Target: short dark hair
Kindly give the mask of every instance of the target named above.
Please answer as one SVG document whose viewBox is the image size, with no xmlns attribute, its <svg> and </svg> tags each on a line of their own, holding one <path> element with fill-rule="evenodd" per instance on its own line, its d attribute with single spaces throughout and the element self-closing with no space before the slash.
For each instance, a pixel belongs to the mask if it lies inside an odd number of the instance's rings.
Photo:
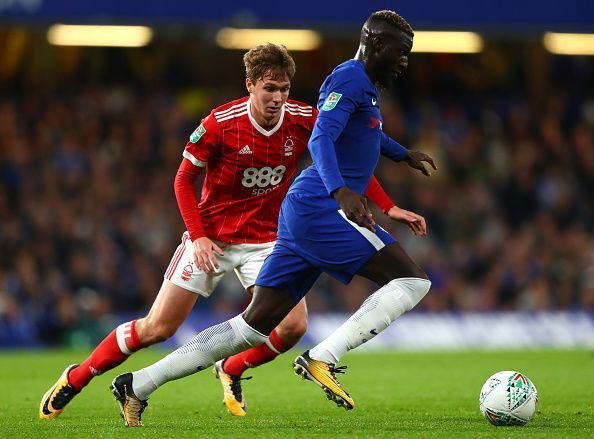
<svg viewBox="0 0 594 439">
<path fill-rule="evenodd" d="M 273 79 L 278 80 L 283 80 L 286 76 L 290 81 L 293 77 L 296 70 L 295 62 L 285 46 L 271 43 L 267 43 L 258 46 L 250 50 L 244 55 L 243 60 L 246 71 L 246 78 L 249 78 L 254 84 L 258 79 L 262 79 L 266 74 L 270 74 Z"/>
<path fill-rule="evenodd" d="M 372 13 L 365 23 L 371 28 L 374 24 L 385 23 L 389 25 L 393 26 L 412 37 L 414 37 L 414 33 L 412 28 L 408 22 L 405 19 L 395 12 L 390 10 L 382 10 Z"/>
</svg>

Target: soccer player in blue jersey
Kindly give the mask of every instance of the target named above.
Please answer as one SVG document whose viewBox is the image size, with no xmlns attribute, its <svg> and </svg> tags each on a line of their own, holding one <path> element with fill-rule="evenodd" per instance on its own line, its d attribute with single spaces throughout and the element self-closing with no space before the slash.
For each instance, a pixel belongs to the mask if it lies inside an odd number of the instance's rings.
<svg viewBox="0 0 594 439">
<path fill-rule="evenodd" d="M 431 284 L 426 275 L 410 258 L 394 238 L 374 223 L 363 194 L 381 154 L 395 161 L 403 161 L 429 176 L 423 161 L 435 168 L 433 160 L 424 153 L 408 150 L 382 132 L 378 88 L 389 88 L 394 80 L 407 67 L 414 34 L 409 24 L 394 11 L 378 11 L 371 15 L 362 27 L 360 46 L 355 58 L 341 64 L 330 74 L 321 87 L 318 105 L 320 112 L 308 145 L 314 162 L 293 183 L 283 203 L 279 217 L 277 244 L 259 272 L 252 301 L 243 314 L 204 330 L 191 341 L 155 364 L 136 372 L 123 374 L 114 379 L 112 389 L 121 405 L 124 418 L 137 421 L 151 393 L 164 383 L 205 369 L 220 359 L 268 341 L 266 336 L 306 294 L 321 273 L 325 272 L 347 284 L 356 273 L 381 285 L 347 321 L 324 341 L 295 359 L 294 366 L 296 372 L 318 384 L 332 401 L 348 409 L 354 408 L 354 401 L 338 382 L 334 374 L 345 369 L 336 365 L 345 353 L 376 336 L 402 314 L 411 309 L 426 295 Z M 415 235 L 426 235 L 425 220 L 417 214 L 400 209 L 397 219 L 407 225 Z"/>
</svg>

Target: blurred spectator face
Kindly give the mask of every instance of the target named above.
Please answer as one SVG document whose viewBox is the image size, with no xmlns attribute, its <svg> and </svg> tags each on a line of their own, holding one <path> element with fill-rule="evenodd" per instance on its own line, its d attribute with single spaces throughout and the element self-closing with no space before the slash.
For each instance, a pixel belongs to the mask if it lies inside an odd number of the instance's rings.
<svg viewBox="0 0 594 439">
<path fill-rule="evenodd" d="M 246 86 L 250 94 L 251 106 L 252 115 L 260 125 L 273 125 L 277 123 L 280 117 L 281 109 L 288 97 L 291 83 L 287 76 L 281 79 L 273 79 L 272 73 L 268 72 L 261 79 L 257 79 L 254 84 L 249 78 L 246 81 Z"/>
</svg>

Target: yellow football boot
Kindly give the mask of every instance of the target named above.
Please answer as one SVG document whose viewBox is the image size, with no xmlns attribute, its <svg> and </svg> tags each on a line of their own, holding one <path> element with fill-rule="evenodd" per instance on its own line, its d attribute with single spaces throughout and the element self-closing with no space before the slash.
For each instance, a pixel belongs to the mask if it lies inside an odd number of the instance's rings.
<svg viewBox="0 0 594 439">
<path fill-rule="evenodd" d="M 344 390 L 336 378 L 334 373 L 344 373 L 346 366 L 337 367 L 333 364 L 313 359 L 309 355 L 309 351 L 306 351 L 295 359 L 294 364 L 294 370 L 296 374 L 314 382 L 324 390 L 329 400 L 333 401 L 340 407 L 350 410 L 355 407 L 355 403 L 348 393 Z"/>
<path fill-rule="evenodd" d="M 77 364 L 72 364 L 65 369 L 57 381 L 44 395 L 40 403 L 39 410 L 39 418 L 44 419 L 50 419 L 58 417 L 62 412 L 67 404 L 72 400 L 75 395 L 79 393 L 72 387 L 68 381 L 68 372 L 78 366 Z"/>
<path fill-rule="evenodd" d="M 146 400 L 140 400 L 134 393 L 132 389 L 132 373 L 126 373 L 116 377 L 112 382 L 110 389 L 117 401 L 120 407 L 120 411 L 121 415 L 124 420 L 127 427 L 136 427 L 143 426 L 141 416 L 148 404 Z"/>
<path fill-rule="evenodd" d="M 224 372 L 223 365 L 224 360 L 220 360 L 215 363 L 213 370 L 215 377 L 219 379 L 223 388 L 224 396 L 223 402 L 227 408 L 228 411 L 234 416 L 245 416 L 247 411 L 247 405 L 242 393 L 241 380 L 251 379 L 251 377 L 242 378 L 231 375 Z"/>
</svg>

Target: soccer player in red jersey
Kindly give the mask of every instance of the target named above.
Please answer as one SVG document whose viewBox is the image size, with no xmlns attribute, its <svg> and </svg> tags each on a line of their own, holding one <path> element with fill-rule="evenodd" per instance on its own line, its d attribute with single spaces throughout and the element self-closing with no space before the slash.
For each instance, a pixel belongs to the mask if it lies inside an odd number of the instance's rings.
<svg viewBox="0 0 594 439">
<path fill-rule="evenodd" d="M 173 335 L 189 314 L 199 296 L 208 297 L 226 273 L 233 271 L 250 294 L 258 272 L 276 240 L 277 222 L 280 206 L 307 145 L 318 111 L 306 104 L 288 99 L 291 80 L 295 72 L 294 60 L 283 46 L 267 44 L 256 47 L 245 54 L 246 84 L 249 96 L 225 104 L 212 111 L 191 135 L 183 153 L 183 160 L 175 178 L 174 188 L 179 208 L 187 229 L 165 273 L 163 284 L 147 316 L 120 325 L 109 334 L 82 363 L 68 366 L 57 381 L 45 394 L 40 403 L 39 418 L 54 418 L 60 415 L 67 404 L 96 376 L 119 365 L 137 350 L 165 340 Z M 242 417 L 245 413 L 245 402 L 241 393 L 240 376 L 246 367 L 254 367 L 269 361 L 296 344 L 305 332 L 307 325 L 307 308 L 302 300 L 270 334 L 267 343 L 250 349 L 224 364 L 220 362 L 214 367 L 225 389 L 225 403 L 232 414 Z M 373 177 L 366 194 L 386 213 L 394 206 Z M 196 197 L 194 182 L 204 167 L 207 171 L 199 203 Z"/>
</svg>

